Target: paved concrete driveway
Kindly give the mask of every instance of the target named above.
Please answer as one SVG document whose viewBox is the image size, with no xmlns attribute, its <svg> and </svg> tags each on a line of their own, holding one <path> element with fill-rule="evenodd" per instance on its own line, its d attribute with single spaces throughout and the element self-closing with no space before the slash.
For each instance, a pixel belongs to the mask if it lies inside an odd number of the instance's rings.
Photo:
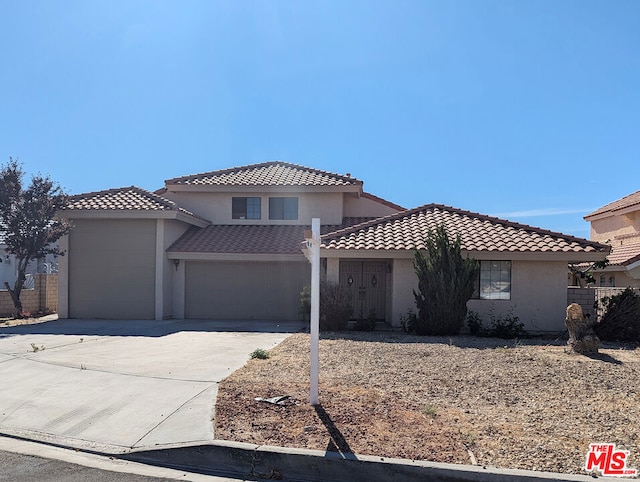
<svg viewBox="0 0 640 482">
<path fill-rule="evenodd" d="M 59 320 L 40 324 L 0 329 L 0 433 L 14 435 L 76 447 L 119 453 L 135 448 L 148 448 L 180 443 L 210 442 L 214 437 L 212 420 L 218 383 L 245 363 L 255 348 L 270 349 L 304 326 L 299 323 L 193 321 L 189 320 L 149 321 Z"/>
</svg>

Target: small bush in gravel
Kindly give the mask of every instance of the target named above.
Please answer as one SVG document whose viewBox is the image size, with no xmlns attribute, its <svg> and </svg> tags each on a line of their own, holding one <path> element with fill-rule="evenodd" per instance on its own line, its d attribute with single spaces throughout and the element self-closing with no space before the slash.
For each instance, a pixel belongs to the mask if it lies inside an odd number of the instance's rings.
<svg viewBox="0 0 640 482">
<path fill-rule="evenodd" d="M 514 315 L 512 311 L 509 311 L 504 318 L 490 314 L 491 324 L 491 328 L 485 328 L 483 325 L 483 320 L 477 312 L 469 311 L 467 315 L 467 323 L 471 335 L 481 337 L 492 337 L 504 339 L 512 339 L 525 338 L 529 336 L 528 332 L 524 328 L 524 324 L 519 319 L 519 317 Z"/>
<path fill-rule="evenodd" d="M 268 351 L 264 349 L 259 348 L 255 350 L 250 355 L 251 359 L 268 359 L 270 355 Z"/>
<path fill-rule="evenodd" d="M 603 299 L 605 310 L 602 320 L 594 325 L 594 329 L 598 337 L 603 340 L 640 342 L 640 296 L 632 288 L 628 288 L 619 294 L 611 297 Z"/>
<path fill-rule="evenodd" d="M 368 314 L 367 318 L 359 318 L 356 322 L 354 329 L 357 331 L 374 331 L 375 329 L 377 319 L 376 316 L 376 311 L 372 308 Z"/>
<path fill-rule="evenodd" d="M 469 329 L 472 336 L 481 336 L 484 331 L 483 322 L 481 318 L 477 312 L 469 310 L 467 314 L 467 324 Z"/>
<path fill-rule="evenodd" d="M 504 339 L 523 338 L 528 336 L 527 332 L 524 328 L 524 324 L 520 321 L 518 316 L 513 315 L 513 314 L 510 310 L 504 318 L 497 317 L 492 314 L 491 317 L 491 323 L 490 336 Z"/>
<path fill-rule="evenodd" d="M 404 332 L 410 334 L 416 334 L 417 317 L 413 309 L 409 309 L 406 314 L 400 315 L 399 321 Z"/>
</svg>

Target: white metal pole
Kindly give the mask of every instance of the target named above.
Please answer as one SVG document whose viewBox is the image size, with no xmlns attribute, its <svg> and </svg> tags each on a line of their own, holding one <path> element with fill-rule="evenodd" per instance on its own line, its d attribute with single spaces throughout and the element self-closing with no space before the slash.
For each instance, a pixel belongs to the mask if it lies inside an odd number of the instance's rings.
<svg viewBox="0 0 640 482">
<path fill-rule="evenodd" d="M 311 244 L 311 305 L 310 328 L 311 347 L 310 350 L 310 403 L 316 406 L 319 402 L 318 396 L 319 374 L 319 315 L 320 293 L 320 218 L 312 218 L 312 234 L 313 240 Z"/>
</svg>

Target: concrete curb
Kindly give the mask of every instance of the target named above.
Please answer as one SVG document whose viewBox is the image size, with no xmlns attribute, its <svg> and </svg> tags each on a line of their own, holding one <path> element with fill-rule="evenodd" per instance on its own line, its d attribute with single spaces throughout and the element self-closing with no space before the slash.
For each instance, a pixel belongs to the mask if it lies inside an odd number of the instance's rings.
<svg viewBox="0 0 640 482">
<path fill-rule="evenodd" d="M 246 478 L 305 481 L 369 481 L 426 480 L 434 482 L 537 482 L 559 481 L 592 482 L 594 477 L 586 475 L 576 475 L 522 470 L 487 468 L 475 466 L 395 459 L 320 451 L 256 445 L 224 441 L 216 441 L 210 444 L 190 446 L 176 446 L 150 450 L 139 450 L 116 456 L 122 459 L 194 472 Z M 621 480 L 608 477 L 597 477 L 602 481 Z"/>
</svg>

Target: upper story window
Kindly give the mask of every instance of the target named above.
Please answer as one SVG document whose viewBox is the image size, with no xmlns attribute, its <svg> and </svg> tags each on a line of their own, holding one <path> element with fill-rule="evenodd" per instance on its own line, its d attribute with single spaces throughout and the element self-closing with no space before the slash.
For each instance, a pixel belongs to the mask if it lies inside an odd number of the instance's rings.
<svg viewBox="0 0 640 482">
<path fill-rule="evenodd" d="M 511 299 L 511 261 L 489 261 L 481 260 L 479 276 L 474 295 L 474 298 L 497 300 L 507 300 Z"/>
<path fill-rule="evenodd" d="M 261 219 L 261 197 L 232 197 L 232 219 Z"/>
<path fill-rule="evenodd" d="M 298 197 L 271 197 L 269 200 L 269 219 L 274 220 L 298 220 Z"/>
</svg>

